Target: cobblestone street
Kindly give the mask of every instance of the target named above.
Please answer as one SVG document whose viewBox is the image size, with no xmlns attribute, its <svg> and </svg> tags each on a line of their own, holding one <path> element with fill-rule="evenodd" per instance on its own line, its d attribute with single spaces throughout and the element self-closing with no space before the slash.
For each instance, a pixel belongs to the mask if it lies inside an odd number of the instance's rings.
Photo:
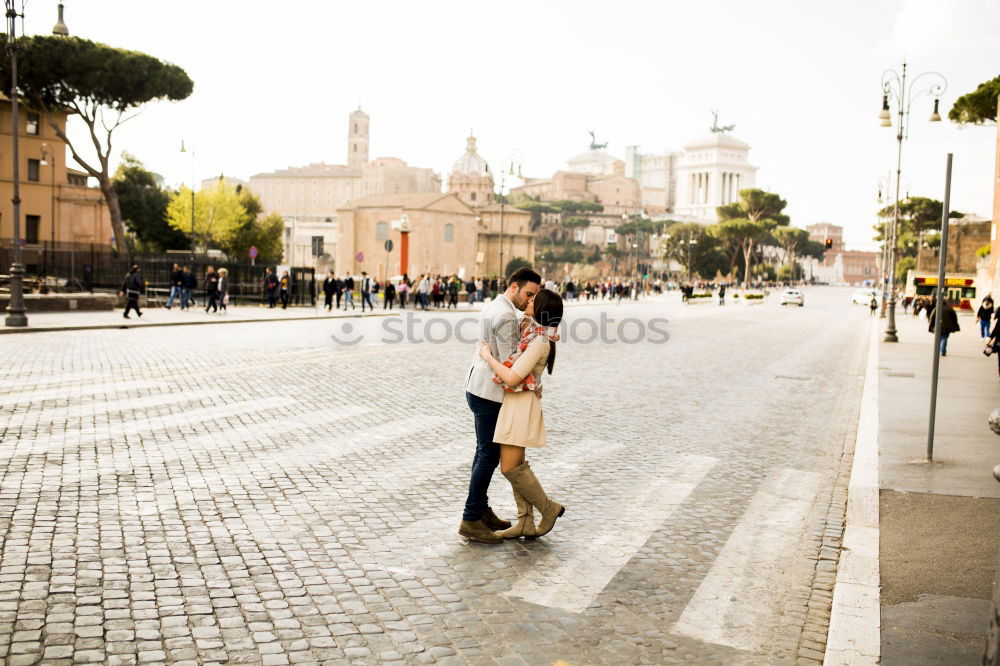
<svg viewBox="0 0 1000 666">
<path fill-rule="evenodd" d="M 0 663 L 358 663 L 527 664 L 818 663 L 822 660 L 852 446 L 871 322 L 867 309 L 849 304 L 850 289 L 811 288 L 804 308 L 779 306 L 775 295 L 761 305 L 682 305 L 677 294 L 644 302 L 570 306 L 553 376 L 545 376 L 544 400 L 549 446 L 527 454 L 548 493 L 568 508 L 550 536 L 490 546 L 466 542 L 457 533 L 475 441 L 462 387 L 476 326 L 462 325 L 466 341 L 442 338 L 470 313 L 420 314 L 420 322 L 393 317 L 3 335 L 0 374 Z M 635 338 L 636 322 L 616 331 L 623 317 L 648 322 L 666 317 L 667 344 L 583 341 L 603 313 L 615 319 L 607 330 Z M 509 486 L 498 471 L 489 494 L 499 516 L 514 515 Z"/>
</svg>

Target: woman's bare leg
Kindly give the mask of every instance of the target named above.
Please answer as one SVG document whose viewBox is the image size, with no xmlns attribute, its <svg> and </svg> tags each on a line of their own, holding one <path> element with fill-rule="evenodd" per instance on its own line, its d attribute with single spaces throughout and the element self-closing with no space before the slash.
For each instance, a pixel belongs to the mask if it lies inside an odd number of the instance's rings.
<svg viewBox="0 0 1000 666">
<path fill-rule="evenodd" d="M 510 445 L 504 444 L 500 444 L 500 462 L 501 472 L 505 473 L 518 466 L 524 462 L 524 447 Z"/>
</svg>

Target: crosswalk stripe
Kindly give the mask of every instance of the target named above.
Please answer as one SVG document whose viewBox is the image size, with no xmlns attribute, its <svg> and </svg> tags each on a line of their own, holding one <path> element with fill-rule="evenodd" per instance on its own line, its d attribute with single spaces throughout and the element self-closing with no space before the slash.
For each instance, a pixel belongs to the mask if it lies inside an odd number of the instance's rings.
<svg viewBox="0 0 1000 666">
<path fill-rule="evenodd" d="M 656 478 L 633 495 L 621 497 L 602 511 L 596 536 L 587 521 L 561 529 L 562 537 L 574 545 L 559 557 L 537 563 L 503 595 L 545 606 L 561 608 L 570 612 L 580 612 L 588 606 L 646 542 L 650 536 L 687 498 L 718 461 L 714 458 L 694 455 L 677 457 L 672 475 Z M 583 540 L 573 533 L 585 530 L 587 538 Z"/>
<path fill-rule="evenodd" d="M 785 468 L 771 473 L 760 486 L 714 563 L 671 631 L 691 638 L 744 650 L 760 650 L 771 635 L 766 629 L 773 626 L 781 612 L 781 598 L 776 592 L 788 588 L 782 582 L 786 563 L 797 557 L 798 546 L 821 481 L 820 474 Z"/>
</svg>

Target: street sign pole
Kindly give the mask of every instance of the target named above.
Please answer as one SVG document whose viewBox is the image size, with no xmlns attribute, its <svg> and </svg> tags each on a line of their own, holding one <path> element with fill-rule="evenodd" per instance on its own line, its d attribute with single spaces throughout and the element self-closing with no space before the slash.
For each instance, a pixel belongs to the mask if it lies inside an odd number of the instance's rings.
<svg viewBox="0 0 1000 666">
<path fill-rule="evenodd" d="M 948 238 L 948 227 L 953 153 L 948 153 L 946 163 L 945 189 L 942 212 L 940 249 L 939 256 L 939 265 L 934 314 L 935 320 L 931 391 L 927 447 L 926 462 L 933 462 L 933 457 L 938 379 L 940 359 L 940 345 L 941 339 L 943 298 L 945 283 L 945 270 L 947 258 Z"/>
</svg>

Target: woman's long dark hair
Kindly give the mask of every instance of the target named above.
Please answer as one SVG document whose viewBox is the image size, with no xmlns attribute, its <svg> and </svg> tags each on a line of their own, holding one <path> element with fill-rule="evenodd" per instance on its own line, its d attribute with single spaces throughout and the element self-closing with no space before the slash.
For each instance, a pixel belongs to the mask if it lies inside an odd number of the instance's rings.
<svg viewBox="0 0 1000 666">
<path fill-rule="evenodd" d="M 539 325 L 549 327 L 558 327 L 561 322 L 563 314 L 563 301 L 559 294 L 549 289 L 540 289 L 533 299 L 534 319 Z M 550 349 L 546 365 L 548 373 L 552 374 L 556 352 L 556 341 L 550 341 Z"/>
</svg>

